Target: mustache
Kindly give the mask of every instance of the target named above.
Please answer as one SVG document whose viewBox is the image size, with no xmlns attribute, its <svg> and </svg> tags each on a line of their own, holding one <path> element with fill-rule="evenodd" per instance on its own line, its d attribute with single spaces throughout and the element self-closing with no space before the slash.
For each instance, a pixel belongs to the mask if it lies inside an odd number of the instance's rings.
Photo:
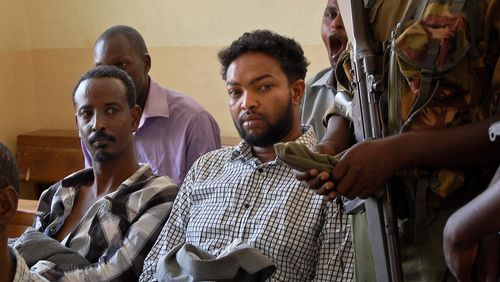
<svg viewBox="0 0 500 282">
<path fill-rule="evenodd" d="M 98 131 L 89 137 L 89 143 L 92 144 L 96 142 L 98 138 L 99 139 L 104 139 L 114 143 L 116 142 L 116 138 L 113 136 L 105 134 L 104 132 Z"/>
<path fill-rule="evenodd" d="M 261 119 L 265 119 L 265 117 L 261 114 L 251 111 L 243 111 L 245 112 L 241 112 L 238 118 L 238 121 L 240 125 L 241 125 L 251 117 L 253 118 L 257 117 Z"/>
</svg>

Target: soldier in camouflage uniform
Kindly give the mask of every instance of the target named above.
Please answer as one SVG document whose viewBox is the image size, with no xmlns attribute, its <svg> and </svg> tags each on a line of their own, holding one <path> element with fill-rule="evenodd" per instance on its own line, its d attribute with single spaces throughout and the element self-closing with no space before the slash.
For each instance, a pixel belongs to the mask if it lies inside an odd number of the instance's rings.
<svg viewBox="0 0 500 282">
<path fill-rule="evenodd" d="M 371 196 L 386 183 L 390 182 L 396 198 L 395 208 L 399 220 L 402 265 L 405 281 L 439 281 L 446 277 L 446 267 L 442 247 L 442 233 L 446 221 L 455 210 L 469 201 L 482 190 L 491 179 L 490 168 L 496 168 L 499 164 L 500 142 L 488 142 L 488 127 L 494 122 L 499 120 L 500 74 L 499 51 L 500 5 L 495 0 L 469 1 L 458 12 L 452 11 L 454 3 L 463 1 L 414 1 L 376 0 L 367 14 L 376 41 L 390 41 L 391 31 L 395 30 L 388 66 L 385 70 L 387 103 L 385 113 L 387 138 L 366 141 L 352 145 L 347 142 L 350 131 L 328 127 L 325 137 L 314 150 L 335 155 L 340 159 L 332 174 L 315 170 L 297 172 L 297 179 L 307 181 L 311 188 L 332 199 L 340 194 L 349 198 L 359 197 L 366 198 Z M 353 226 L 357 281 L 374 281 L 373 259 L 366 229 L 366 215 L 353 215 Z M 412 2 L 429 2 L 416 20 L 408 20 L 407 15 Z M 325 115 L 325 124 L 332 124 L 331 119 L 340 119 L 333 106 Z M 426 61 L 432 48 L 437 48 L 431 66 Z M 423 211 L 417 211 L 418 204 L 415 198 L 424 198 Z M 344 55 L 343 68 L 349 69 L 349 57 Z M 338 75 L 339 81 L 350 81 L 348 70 L 343 79 Z M 394 28 L 400 20 L 401 26 Z M 419 221 L 416 217 L 424 215 Z"/>
</svg>

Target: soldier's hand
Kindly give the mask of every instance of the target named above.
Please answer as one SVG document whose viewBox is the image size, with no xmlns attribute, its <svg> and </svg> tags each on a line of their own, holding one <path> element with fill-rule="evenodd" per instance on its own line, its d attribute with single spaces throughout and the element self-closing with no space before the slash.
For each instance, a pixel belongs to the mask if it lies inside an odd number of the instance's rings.
<svg viewBox="0 0 500 282">
<path fill-rule="evenodd" d="M 356 197 L 367 198 L 371 196 L 378 190 L 386 186 L 385 184 L 399 167 L 399 160 L 392 144 L 384 139 L 377 139 L 362 142 L 355 145 L 338 155 L 339 161 L 335 167 L 333 172 L 332 179 L 334 179 L 336 184 L 335 189 L 338 193 L 348 198 L 352 199 Z"/>
<path fill-rule="evenodd" d="M 304 182 L 309 188 L 314 190 L 317 194 L 326 196 L 328 200 L 332 200 L 338 195 L 334 189 L 334 184 L 330 177 L 329 173 L 325 171 L 320 171 L 317 169 L 309 169 L 311 170 L 302 171 L 294 170 L 297 179 Z"/>
<path fill-rule="evenodd" d="M 298 180 L 302 181 L 310 188 L 314 190 L 317 194 L 326 196 L 327 200 L 333 200 L 337 195 L 336 191 L 334 191 L 334 184 L 329 173 L 325 171 L 320 171 L 317 169 L 310 169 L 304 171 L 294 170 L 295 175 Z M 318 144 L 310 148 L 312 152 L 323 154 L 335 155 L 336 153 L 332 146 L 327 143 L 322 144 Z"/>
</svg>

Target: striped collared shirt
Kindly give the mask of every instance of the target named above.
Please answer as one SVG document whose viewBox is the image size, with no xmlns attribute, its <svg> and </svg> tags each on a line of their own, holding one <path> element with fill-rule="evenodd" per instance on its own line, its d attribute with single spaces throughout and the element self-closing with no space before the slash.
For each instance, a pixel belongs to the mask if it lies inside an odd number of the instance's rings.
<svg viewBox="0 0 500 282">
<path fill-rule="evenodd" d="M 63 280 L 82 281 L 136 280 L 141 273 L 144 259 L 153 244 L 170 213 L 173 201 L 178 189 L 168 177 L 161 177 L 154 175 L 148 165 L 142 165 L 136 172 L 122 183 L 114 192 L 110 193 L 96 201 L 87 211 L 80 222 L 71 233 L 67 235 L 61 243 L 83 255 L 92 264 L 88 267 L 61 273 Z M 94 178 L 92 169 L 85 169 L 69 176 L 51 187 L 43 193 L 40 199 L 38 211 L 34 226 L 38 230 L 52 237 L 59 231 L 77 199 L 78 191 L 83 183 L 87 183 Z M 47 263 L 42 261 L 34 265 L 30 270 L 45 269 Z M 19 265 L 17 269 L 24 269 Z"/>
<path fill-rule="evenodd" d="M 172 214 L 151 251 L 146 259 L 140 281 L 152 281 L 156 279 L 156 267 L 158 260 L 177 244 L 186 242 L 197 246 L 216 256 L 227 246 L 238 239 L 258 249 L 278 266 L 271 280 L 280 281 L 352 281 L 353 271 L 353 256 L 349 225 L 346 217 L 334 202 L 329 202 L 296 179 L 292 170 L 278 159 L 263 163 L 253 155 L 251 146 L 243 141 L 238 146 L 222 149 L 208 153 L 200 158 L 192 167 L 185 180 L 174 203 Z M 296 141 L 310 146 L 316 141 L 311 127 L 303 127 L 305 133 Z"/>
</svg>

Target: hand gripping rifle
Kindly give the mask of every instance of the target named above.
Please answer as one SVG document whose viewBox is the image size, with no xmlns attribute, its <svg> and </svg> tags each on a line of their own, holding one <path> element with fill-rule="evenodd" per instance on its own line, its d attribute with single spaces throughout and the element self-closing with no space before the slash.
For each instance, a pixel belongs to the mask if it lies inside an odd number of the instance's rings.
<svg viewBox="0 0 500 282">
<path fill-rule="evenodd" d="M 340 114 L 346 116 L 353 122 L 356 142 L 383 137 L 382 122 L 379 110 L 379 99 L 383 90 L 383 78 L 380 69 L 376 65 L 377 61 L 375 53 L 370 43 L 363 0 L 343 0 L 338 2 L 349 40 L 354 94 L 351 102 L 346 93 L 338 92 L 335 98 L 335 107 Z M 372 197 L 365 200 L 355 199 L 345 204 L 346 211 L 351 214 L 366 210 L 368 229 L 376 273 L 377 282 L 386 281 L 403 281 L 400 259 L 396 220 L 392 207 L 390 190 L 386 187 L 383 197 Z"/>
</svg>

